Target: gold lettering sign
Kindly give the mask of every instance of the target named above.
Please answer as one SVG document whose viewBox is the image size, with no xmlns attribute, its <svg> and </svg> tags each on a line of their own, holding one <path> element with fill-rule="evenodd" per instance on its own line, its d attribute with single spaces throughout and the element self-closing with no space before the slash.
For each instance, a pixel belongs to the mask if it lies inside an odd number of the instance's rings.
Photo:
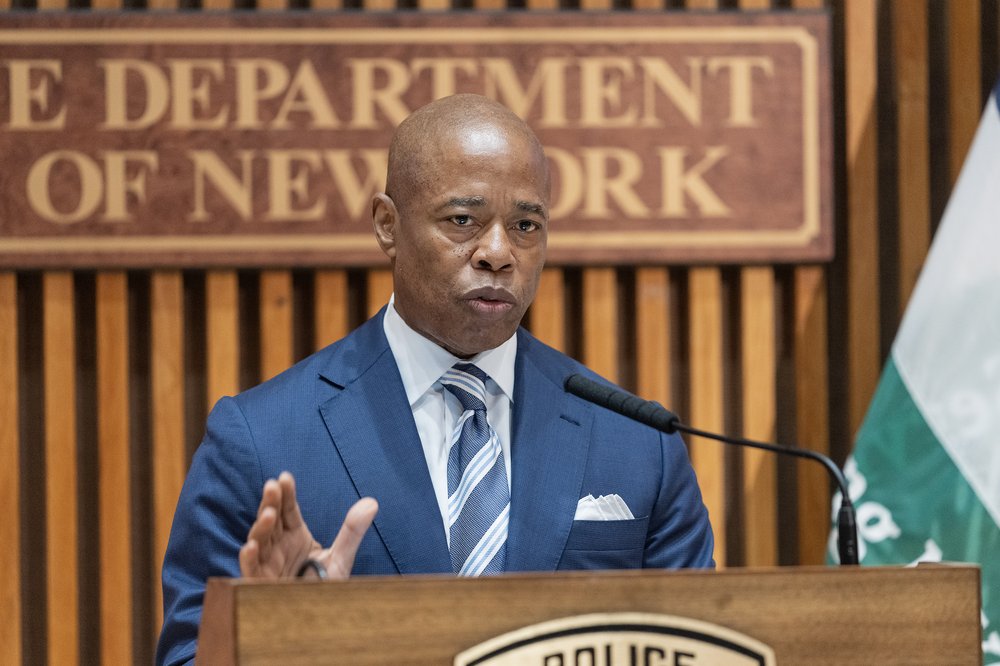
<svg viewBox="0 0 1000 666">
<path fill-rule="evenodd" d="M 0 267 L 218 265 L 363 265 L 383 260 L 370 231 L 370 199 L 383 185 L 388 143 L 395 125 L 421 104 L 457 92 L 476 92 L 499 100 L 530 122 L 546 148 L 553 176 L 549 263 L 733 262 L 826 260 L 832 256 L 828 16 L 802 13 L 537 15 L 513 13 L 501 15 L 232 15 L 228 16 L 10 15 L 0 17 L 0 233 Z"/>
</svg>

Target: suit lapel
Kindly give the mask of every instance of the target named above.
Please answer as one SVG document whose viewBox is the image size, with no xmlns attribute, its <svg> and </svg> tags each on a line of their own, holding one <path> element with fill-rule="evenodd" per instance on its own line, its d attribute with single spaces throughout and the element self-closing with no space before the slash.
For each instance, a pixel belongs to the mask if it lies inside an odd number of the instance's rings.
<svg viewBox="0 0 1000 666">
<path fill-rule="evenodd" d="M 329 381 L 344 388 L 320 406 L 320 411 L 335 445 L 359 494 L 376 498 L 380 506 L 374 525 L 400 573 L 421 573 L 452 572 L 440 511 L 435 496 L 420 441 L 395 361 L 386 341 L 382 327 L 382 316 L 377 316 L 356 332 L 356 345 L 348 345 L 342 356 L 346 362 L 332 364 L 322 375 Z"/>
<path fill-rule="evenodd" d="M 577 402 L 570 399 L 561 386 L 562 377 L 549 378 L 536 365 L 532 351 L 533 338 L 522 334 L 519 339 L 511 444 L 512 468 L 511 509 L 506 567 L 508 571 L 552 571 L 556 569 L 571 528 L 582 486 L 589 446 L 592 415 Z"/>
</svg>

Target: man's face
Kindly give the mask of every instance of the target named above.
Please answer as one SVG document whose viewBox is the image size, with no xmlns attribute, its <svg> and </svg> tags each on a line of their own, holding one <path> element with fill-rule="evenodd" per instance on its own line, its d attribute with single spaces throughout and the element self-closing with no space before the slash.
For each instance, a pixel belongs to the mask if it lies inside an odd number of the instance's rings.
<svg viewBox="0 0 1000 666">
<path fill-rule="evenodd" d="M 375 228 L 380 243 L 393 263 L 395 306 L 405 322 L 458 357 L 468 357 L 501 344 L 513 334 L 534 297 L 545 258 L 548 216 L 548 188 L 544 161 L 521 134 L 490 127 L 466 130 L 423 149 L 419 180 L 393 201 L 381 194 L 374 202 Z"/>
</svg>

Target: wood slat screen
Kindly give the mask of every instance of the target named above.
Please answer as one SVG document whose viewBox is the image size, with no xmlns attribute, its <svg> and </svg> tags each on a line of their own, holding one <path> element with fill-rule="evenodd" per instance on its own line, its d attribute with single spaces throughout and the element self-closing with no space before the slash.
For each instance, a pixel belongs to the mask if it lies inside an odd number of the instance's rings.
<svg viewBox="0 0 1000 666">
<path fill-rule="evenodd" d="M 796 443 L 844 459 L 871 397 L 897 327 L 1000 64 L 1000 0 L 411 0 L 207 0 L 0 0 L 0 10 L 326 10 L 697 11 L 828 10 L 833 14 L 836 256 L 831 265 L 547 267 L 526 323 L 542 339 L 630 389 L 668 405 L 694 426 L 738 435 Z M 0 271 L 0 498 L 6 514 L 0 530 L 0 664 L 149 663 L 162 615 L 158 575 L 177 496 L 208 411 L 217 398 L 253 385 L 349 331 L 382 305 L 391 291 L 391 275 L 384 265 L 363 269 L 282 270 Z M 822 469 L 692 440 L 688 445 L 715 525 L 719 566 L 820 563 L 826 547 L 831 491 Z"/>
</svg>

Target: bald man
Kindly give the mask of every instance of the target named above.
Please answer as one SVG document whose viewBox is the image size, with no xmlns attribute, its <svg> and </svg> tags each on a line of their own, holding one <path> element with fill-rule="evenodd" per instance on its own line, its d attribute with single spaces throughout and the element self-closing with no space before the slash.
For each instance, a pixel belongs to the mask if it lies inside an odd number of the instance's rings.
<svg viewBox="0 0 1000 666">
<path fill-rule="evenodd" d="M 549 203 L 549 169 L 538 139 L 518 117 L 497 103 L 475 95 L 455 95 L 420 108 L 399 126 L 390 147 L 386 190 L 371 202 L 375 236 L 392 263 L 394 294 L 387 306 L 354 332 L 264 384 L 215 405 L 181 494 L 163 568 L 165 617 L 156 662 L 183 663 L 193 659 L 205 582 L 211 576 L 285 577 L 303 574 L 325 576 L 425 573 L 476 575 L 504 572 L 612 568 L 713 567 L 713 535 L 683 443 L 563 392 L 565 377 L 580 372 L 595 376 L 578 363 L 539 342 L 518 325 L 534 296 L 545 258 Z"/>
</svg>

